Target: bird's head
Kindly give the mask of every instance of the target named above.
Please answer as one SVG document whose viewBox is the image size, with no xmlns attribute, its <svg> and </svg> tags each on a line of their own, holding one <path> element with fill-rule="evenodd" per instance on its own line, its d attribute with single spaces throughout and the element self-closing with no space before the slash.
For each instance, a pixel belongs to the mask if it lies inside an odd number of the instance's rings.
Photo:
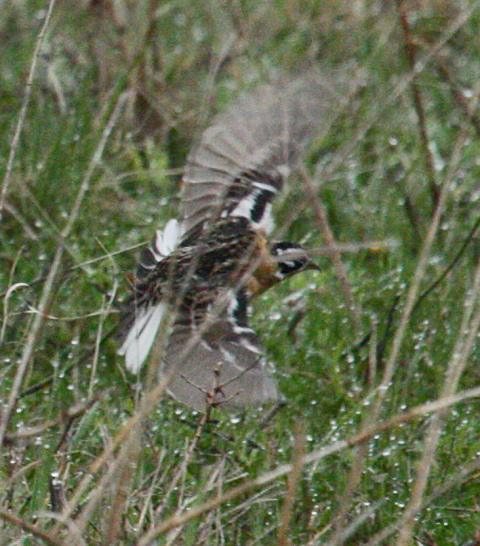
<svg viewBox="0 0 480 546">
<path fill-rule="evenodd" d="M 278 263 L 278 270 L 275 275 L 280 281 L 295 274 L 307 270 L 319 270 L 319 268 L 312 260 L 308 252 L 301 245 L 289 242 L 284 241 L 280 242 L 275 242 L 271 244 L 271 253 L 273 257 Z"/>
</svg>

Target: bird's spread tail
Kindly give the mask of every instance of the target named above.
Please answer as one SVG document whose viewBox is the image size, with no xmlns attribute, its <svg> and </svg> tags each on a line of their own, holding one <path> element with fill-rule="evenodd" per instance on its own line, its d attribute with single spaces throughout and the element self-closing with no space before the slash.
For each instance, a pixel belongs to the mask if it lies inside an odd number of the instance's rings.
<svg viewBox="0 0 480 546">
<path fill-rule="evenodd" d="M 138 373 L 150 351 L 167 308 L 166 304 L 160 302 L 155 305 L 151 305 L 145 308 L 140 308 L 137 312 L 133 323 L 130 328 L 118 353 L 125 357 L 126 368 L 133 373 Z"/>
<path fill-rule="evenodd" d="M 124 331 L 122 347 L 118 350 L 118 354 L 125 357 L 126 368 L 133 373 L 138 373 L 146 359 L 156 338 L 160 326 L 167 310 L 167 303 L 160 301 L 155 303 L 137 304 L 135 293 L 130 302 L 130 308 L 124 321 L 124 328 L 120 329 Z M 164 231 L 157 231 L 151 245 L 143 251 L 137 271 L 136 281 L 142 281 L 157 265 L 174 251 L 179 244 L 183 231 L 180 223 L 174 219 L 167 221 Z"/>
<path fill-rule="evenodd" d="M 182 224 L 175 219 L 170 219 L 167 223 L 163 231 L 157 230 L 155 235 L 151 243 L 141 254 L 136 274 L 137 279 L 141 280 L 148 276 L 151 271 L 154 270 L 158 263 L 165 259 L 168 256 L 178 247 L 183 234 L 183 229 Z"/>
</svg>

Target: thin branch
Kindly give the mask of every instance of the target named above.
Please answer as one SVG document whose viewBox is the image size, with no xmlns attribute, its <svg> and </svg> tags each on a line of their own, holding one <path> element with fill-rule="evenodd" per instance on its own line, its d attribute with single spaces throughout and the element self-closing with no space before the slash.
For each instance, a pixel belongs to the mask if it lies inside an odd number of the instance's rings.
<svg viewBox="0 0 480 546">
<path fill-rule="evenodd" d="M 30 226 L 27 221 L 17 209 L 17 208 L 7 201 L 3 203 L 4 210 L 12 216 L 22 227 L 25 233 L 26 237 L 34 241 L 38 240 L 38 236 Z"/>
<path fill-rule="evenodd" d="M 41 390 L 51 384 L 56 379 L 56 374 L 54 373 L 49 376 L 21 392 L 20 391 L 19 398 L 29 396 Z M 78 359 L 61 369 L 61 374 L 66 375 L 71 370 L 85 362 L 90 358 L 95 356 L 96 347 L 87 351 Z M 114 325 L 102 338 L 99 345 L 101 345 L 108 339 L 113 336 L 117 329 Z"/>
<path fill-rule="evenodd" d="M 467 292 L 464 304 L 464 314 L 457 339 L 448 368 L 445 375 L 445 379 L 442 391 L 442 396 L 452 396 L 456 390 L 461 376 L 466 366 L 468 357 L 471 353 L 480 325 L 480 303 L 479 299 L 480 289 L 480 260 L 475 275 L 474 284 L 472 290 Z M 416 478 L 412 488 L 411 498 L 404 512 L 397 545 L 402 546 L 407 546 L 410 542 L 415 522 L 415 517 L 422 504 L 422 500 L 428 481 L 446 415 L 443 411 L 433 416 L 426 433 L 422 455 L 417 467 Z M 476 313 L 472 316 L 477 305 Z"/>
<path fill-rule="evenodd" d="M 436 208 L 440 196 L 440 192 L 438 184 L 435 178 L 434 162 L 430 148 L 426 126 L 426 117 L 421 94 L 417 81 L 416 74 L 410 82 L 415 110 L 417 115 L 421 144 L 423 149 L 432 200 L 432 211 Z M 417 63 L 416 58 L 416 47 L 411 32 L 404 0 L 397 0 L 396 4 L 400 19 L 404 40 L 404 47 L 410 70 L 413 72 Z"/>
<path fill-rule="evenodd" d="M 480 225 L 480 216 L 475 222 L 470 231 L 452 260 L 442 272 L 418 297 L 412 309 L 411 316 L 416 312 L 427 297 L 437 288 L 460 261 L 468 247 L 475 239 L 475 235 Z M 399 302 L 400 297 L 396 296 L 388 312 L 387 318 L 384 322 L 386 323 L 385 332 L 381 340 L 378 344 L 377 357 L 378 362 L 382 363 L 385 345 L 392 325 L 395 312 Z M 359 343 L 354 346 L 352 350 L 357 350 L 365 346 L 369 341 L 372 335 L 372 330 L 370 330 Z"/>
<path fill-rule="evenodd" d="M 163 495 L 163 499 L 155 511 L 155 517 L 158 518 L 162 515 L 163 511 L 167 505 L 170 496 L 177 486 L 180 479 L 185 473 L 189 464 L 190 464 L 193 454 L 200 439 L 206 424 L 208 422 L 210 415 L 210 411 L 209 411 L 201 415 L 195 433 L 186 450 L 184 456 L 178 469 L 170 483 L 167 492 Z"/>
<path fill-rule="evenodd" d="M 339 507 L 336 513 L 332 519 L 333 529 L 333 533 L 329 540 L 329 546 L 335 546 L 343 544 L 347 537 L 346 530 L 348 522 L 347 518 L 354 499 L 355 492 L 359 487 L 368 456 L 369 444 L 366 442 L 356 447 L 354 451 L 353 460 L 346 482 L 346 487 L 339 499 Z M 377 341 L 376 322 L 372 326 L 369 350 L 369 377 L 370 393 L 374 393 L 375 380 L 379 353 Z M 362 420 L 360 427 L 361 432 L 373 424 L 379 415 L 373 415 L 367 414 Z"/>
<path fill-rule="evenodd" d="M 7 404 L 2 414 L 0 424 L 0 444 L 1 446 L 13 411 L 16 405 L 20 390 L 28 367 L 31 361 L 45 322 L 45 316 L 53 300 L 54 288 L 62 260 L 64 248 L 63 242 L 69 237 L 77 220 L 82 203 L 89 188 L 93 175 L 101 160 L 105 146 L 123 108 L 126 98 L 125 94 L 119 98 L 111 116 L 103 131 L 99 142 L 81 184 L 67 222 L 61 234 L 61 239 L 58 245 L 45 283 L 43 288 L 38 307 L 39 313 L 34 317 L 15 376 Z"/>
<path fill-rule="evenodd" d="M 29 427 L 23 427 L 16 432 L 11 434 L 6 434 L 4 440 L 5 444 L 12 444 L 20 440 L 22 440 L 37 436 L 49 429 L 69 421 L 82 415 L 91 409 L 93 405 L 105 396 L 105 393 L 99 393 L 87 401 L 76 404 L 67 410 L 63 412 L 56 418 L 47 420 L 35 426 Z"/>
<path fill-rule="evenodd" d="M 128 500 L 129 486 L 132 480 L 136 466 L 135 462 L 138 460 L 142 445 L 140 432 L 137 428 L 123 447 L 121 455 L 116 462 L 114 475 L 111 480 L 112 494 L 112 498 L 106 519 L 105 526 L 106 531 L 105 536 L 105 544 L 117 544 L 120 538 L 122 530 L 122 521 L 126 512 L 126 508 Z M 87 518 L 80 518 L 80 521 L 85 520 Z"/>
<path fill-rule="evenodd" d="M 70 273 L 78 269 L 82 269 L 89 265 L 100 262 L 105 260 L 110 259 L 115 256 L 130 252 L 146 246 L 151 242 L 149 241 L 142 241 L 144 242 L 137 243 L 128 247 L 117 250 L 85 261 L 67 268 L 64 271 L 65 274 Z M 46 280 L 47 276 L 45 275 L 40 277 L 39 277 L 34 280 L 29 282 L 29 286 L 33 286 L 42 282 Z M 4 293 L 0 293 L 0 297 L 6 296 L 6 292 L 2 292 Z"/>
<path fill-rule="evenodd" d="M 340 253 L 336 248 L 337 244 L 328 220 L 327 213 L 316 192 L 313 182 L 304 168 L 301 168 L 299 172 L 308 194 L 326 245 L 331 249 L 332 253 L 331 257 L 336 271 L 337 277 L 340 283 L 346 304 L 352 316 L 352 320 L 357 336 L 361 333 L 361 312 L 354 300 L 346 269 L 342 261 Z"/>
<path fill-rule="evenodd" d="M 419 293 L 421 283 L 425 275 L 434 240 L 438 230 L 450 187 L 458 167 L 459 155 L 463 145 L 463 134 L 457 140 L 455 144 L 455 149 L 452 155 L 451 166 L 443 184 L 434 214 L 425 238 L 414 275 L 407 294 L 406 301 L 400 321 L 393 340 L 392 347 L 386 363 L 382 380 L 377 390 L 377 398 L 372 406 L 371 416 L 372 422 L 376 421 L 380 413 L 382 404 L 392 380 L 396 368 L 397 362 L 413 309 Z"/>
<path fill-rule="evenodd" d="M 11 513 L 4 510 L 0 509 L 0 518 L 9 523 L 24 530 L 45 542 L 47 544 L 53 546 L 65 546 L 63 541 L 58 540 L 46 532 L 40 529 L 36 526 L 29 523 L 19 518 Z"/>
<path fill-rule="evenodd" d="M 3 210 L 7 193 L 10 183 L 16 154 L 19 144 L 20 137 L 25 123 L 28 107 L 30 102 L 37 65 L 41 50 L 43 46 L 47 30 L 56 1 L 57 0 L 49 0 L 49 3 L 42 27 L 38 35 L 26 84 L 25 91 L 14 135 L 10 146 L 10 150 L 5 175 L 3 181 L 2 190 L 0 196 L 0 222 L 2 219 Z"/>
<path fill-rule="evenodd" d="M 468 246 L 472 242 L 477 231 L 480 226 L 480 215 L 452 260 L 445 269 L 434 282 L 423 291 L 419 296 L 412 310 L 412 314 L 416 311 L 423 301 L 426 298 L 434 291 L 454 268 L 460 260 Z"/>
<path fill-rule="evenodd" d="M 477 473 L 480 469 L 480 459 L 476 458 L 476 459 L 465 465 L 455 476 L 434 489 L 423 501 L 420 510 L 422 510 L 431 505 L 432 502 L 448 492 L 452 489 L 462 484 L 466 481 L 470 474 Z M 383 529 L 371 538 L 364 546 L 377 546 L 380 544 L 385 544 L 385 540 L 397 531 L 401 522 L 398 519 Z"/>
<path fill-rule="evenodd" d="M 387 420 L 373 425 L 358 433 L 344 440 L 340 440 L 310 453 L 300 458 L 303 466 L 315 463 L 331 455 L 342 451 L 347 448 L 361 444 L 375 435 L 381 433 L 425 415 L 443 410 L 457 403 L 480 397 L 480 387 L 476 387 L 452 396 L 417 406 L 408 411 L 398 414 Z M 143 535 L 139 540 L 137 546 L 149 546 L 158 536 L 184 524 L 193 519 L 205 513 L 258 487 L 269 483 L 292 472 L 292 464 L 284 464 L 249 481 L 227 491 L 223 494 L 213 498 L 196 507 L 192 507 L 187 513 L 175 514 Z"/>
<path fill-rule="evenodd" d="M 465 116 L 473 126 L 476 132 L 480 137 L 480 120 L 474 109 L 472 109 L 471 105 L 467 100 L 461 89 L 453 77 L 445 60 L 438 55 L 436 56 L 437 70 L 441 77 L 449 84 L 452 96 L 457 103 L 459 105 Z"/>
<path fill-rule="evenodd" d="M 415 522 L 415 516 L 421 505 L 423 496 L 428 480 L 442 428 L 445 415 L 441 414 L 433 417 L 427 432 L 424 444 L 425 448 L 418 464 L 416 479 L 414 483 L 410 500 L 405 510 L 398 540 L 398 546 L 405 546 L 410 542 Z M 472 347 L 475 336 L 480 324 L 480 306 L 477 316 L 469 323 L 480 288 L 480 261 L 474 277 L 473 295 L 466 296 L 466 305 L 461 328 L 453 354 L 448 367 L 441 396 L 448 396 L 454 393 Z M 453 178 L 461 159 L 468 131 L 463 127 L 455 143 L 450 162 L 450 168 L 440 196 L 435 216 L 437 216 L 444 200 L 445 190 Z M 472 331 L 475 331 L 475 335 L 471 338 Z"/>
<path fill-rule="evenodd" d="M 289 474 L 287 488 L 281 512 L 280 525 L 278 532 L 278 546 L 287 546 L 292 543 L 288 538 L 288 533 L 298 485 L 302 473 L 303 467 L 302 458 L 304 454 L 305 447 L 303 431 L 303 427 L 299 424 L 295 436 L 295 445 L 293 459 L 291 466 L 292 470 Z"/>
</svg>

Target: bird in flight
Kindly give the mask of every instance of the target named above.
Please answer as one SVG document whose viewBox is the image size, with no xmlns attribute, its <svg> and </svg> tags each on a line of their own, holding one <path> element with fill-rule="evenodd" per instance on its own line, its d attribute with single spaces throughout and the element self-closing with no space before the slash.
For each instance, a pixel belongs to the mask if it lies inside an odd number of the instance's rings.
<svg viewBox="0 0 480 546">
<path fill-rule="evenodd" d="M 177 400 L 199 411 L 205 411 L 208 406 L 233 408 L 258 405 L 279 400 L 279 392 L 259 339 L 248 323 L 248 311 L 251 299 L 284 279 L 308 269 L 317 269 L 306 250 L 300 244 L 269 239 L 273 226 L 271 204 L 307 146 L 325 124 L 339 96 L 325 80 L 304 78 L 290 82 L 265 85 L 234 101 L 226 111 L 215 118 L 189 154 L 183 178 L 182 212 L 180 221 L 170 219 L 162 232 L 158 230 L 151 245 L 142 252 L 120 330 L 121 344 L 119 354 L 124 356 L 127 369 L 136 374 L 145 362 L 156 339 L 165 326 L 166 316 L 172 323 L 160 366 L 162 377 L 167 379 L 167 390 Z"/>
</svg>

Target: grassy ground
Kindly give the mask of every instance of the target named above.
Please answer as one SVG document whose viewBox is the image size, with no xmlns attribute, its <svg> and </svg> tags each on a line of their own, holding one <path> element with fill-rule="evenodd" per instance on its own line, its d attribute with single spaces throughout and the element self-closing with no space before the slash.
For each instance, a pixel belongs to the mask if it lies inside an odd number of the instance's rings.
<svg viewBox="0 0 480 546">
<path fill-rule="evenodd" d="M 3 444 L 0 493 L 0 544 L 182 544 L 186 545 L 323 544 L 474 544 L 480 529 L 480 432 L 477 391 L 434 415 L 425 407 L 414 416 L 413 407 L 478 386 L 479 255 L 480 121 L 476 112 L 480 66 L 480 12 L 475 2 L 420 1 L 416 2 L 224 2 L 88 1 L 55 5 L 30 88 L 25 85 L 46 12 L 46 2 L 21 0 L 2 5 L 0 73 L 0 142 L 4 205 L 0 234 L 0 289 L 3 301 L 0 362 Z M 280 74 L 308 69 L 336 70 L 359 88 L 324 139 L 315 143 L 304 163 L 318 199 L 316 209 L 300 176 L 292 177 L 287 195 L 277 207 L 278 224 L 284 233 L 314 249 L 325 244 L 317 214 L 320 202 L 338 242 L 397 241 L 387 249 L 360 250 L 341 257 L 361 322 L 357 328 L 331 259 L 320 257 L 321 272 L 303 274 L 266 294 L 255 305 L 253 321 L 264 342 L 288 404 L 263 428 L 258 425 L 264 414 L 250 411 L 238 416 L 216 413 L 210 424 L 166 398 L 146 409 L 141 396 L 147 389 L 125 373 L 112 333 L 117 323 L 116 305 L 129 291 L 125 273 L 133 270 L 137 252 L 128 248 L 145 241 L 178 210 L 180 171 L 192 142 L 211 117 L 241 91 Z M 32 90 L 18 145 L 11 147 L 24 95 Z M 378 424 L 403 414 L 405 418 L 376 431 Z"/>
</svg>

